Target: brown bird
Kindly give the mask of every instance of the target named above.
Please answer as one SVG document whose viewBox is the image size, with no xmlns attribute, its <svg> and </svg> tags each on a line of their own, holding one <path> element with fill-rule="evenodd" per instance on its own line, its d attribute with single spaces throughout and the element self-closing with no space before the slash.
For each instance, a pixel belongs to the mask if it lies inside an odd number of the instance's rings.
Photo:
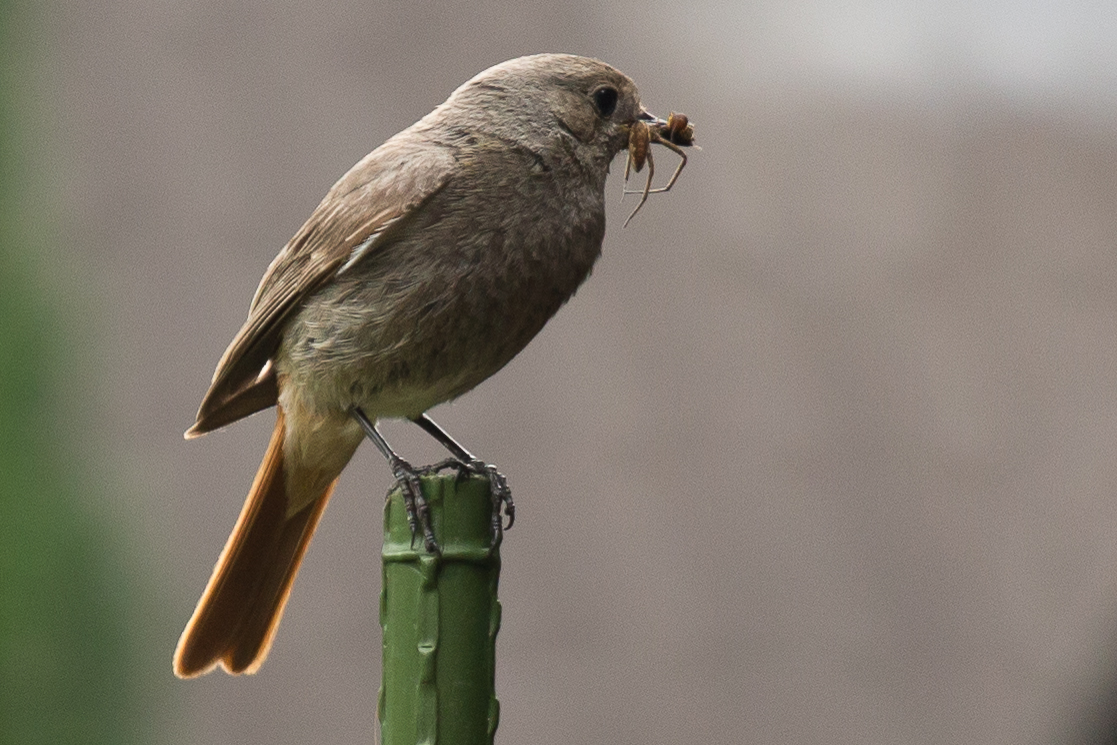
<svg viewBox="0 0 1117 745">
<path fill-rule="evenodd" d="M 267 270 L 252 301 L 249 316 L 222 357 L 187 438 L 197 437 L 273 405 L 278 409 L 274 432 L 242 511 L 175 653 L 174 672 L 183 678 L 201 675 L 219 665 L 230 673 L 255 672 L 266 657 L 302 557 L 341 472 L 365 435 L 383 452 L 405 494 L 413 531 L 421 529 L 427 550 L 437 551 L 415 469 L 393 452 L 375 426 L 379 418 L 405 418 L 416 422 L 448 448 L 461 469 L 488 476 L 494 497 L 494 541 L 500 539 L 502 506 L 511 526 L 512 502 L 504 477 L 453 441 L 424 412 L 468 391 L 503 367 L 533 338 L 587 276 L 600 253 L 605 229 L 604 186 L 610 162 L 628 143 L 631 128 L 638 121 L 667 125 L 644 111 L 632 80 L 600 61 L 569 55 L 538 55 L 511 60 L 484 71 L 457 89 L 441 106 L 367 155 L 337 182 Z"/>
</svg>

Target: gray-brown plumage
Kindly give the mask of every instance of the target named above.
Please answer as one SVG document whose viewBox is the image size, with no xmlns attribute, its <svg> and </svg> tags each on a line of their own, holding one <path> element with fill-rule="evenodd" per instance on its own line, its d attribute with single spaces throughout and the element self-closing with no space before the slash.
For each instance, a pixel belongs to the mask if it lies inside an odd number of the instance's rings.
<svg viewBox="0 0 1117 745">
<path fill-rule="evenodd" d="M 371 418 L 417 417 L 433 406 L 463 394 L 500 369 L 527 344 L 587 276 L 599 254 L 605 229 L 604 186 L 611 159 L 627 145 L 631 124 L 646 116 L 633 81 L 602 62 L 569 55 L 539 55 L 511 60 L 475 76 L 426 117 L 375 149 L 341 178 L 268 269 L 253 300 L 248 318 L 220 361 L 188 438 L 199 436 L 269 406 L 278 405 L 276 429 L 241 516 L 175 653 L 175 673 L 188 678 L 220 665 L 230 672 L 253 672 L 264 660 L 304 550 L 336 480 L 364 435 L 349 411 L 358 406 Z"/>
</svg>

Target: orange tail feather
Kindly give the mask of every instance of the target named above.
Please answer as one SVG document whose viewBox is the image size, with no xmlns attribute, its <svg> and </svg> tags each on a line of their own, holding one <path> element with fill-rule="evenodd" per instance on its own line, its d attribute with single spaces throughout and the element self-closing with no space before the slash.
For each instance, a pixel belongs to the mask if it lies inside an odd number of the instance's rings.
<svg viewBox="0 0 1117 745">
<path fill-rule="evenodd" d="M 218 665 L 233 674 L 255 672 L 266 658 L 303 556 L 336 483 L 336 479 L 315 499 L 297 514 L 287 516 L 287 479 L 284 461 L 285 418 L 282 408 L 277 407 L 277 422 L 269 446 L 237 523 L 218 561 L 213 574 L 180 640 L 174 656 L 174 673 L 180 677 L 188 678 L 204 674 Z"/>
</svg>

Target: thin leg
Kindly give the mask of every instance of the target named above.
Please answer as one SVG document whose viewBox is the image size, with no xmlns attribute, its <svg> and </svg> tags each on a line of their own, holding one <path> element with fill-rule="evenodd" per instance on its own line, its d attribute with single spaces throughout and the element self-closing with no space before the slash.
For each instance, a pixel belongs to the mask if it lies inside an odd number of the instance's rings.
<svg viewBox="0 0 1117 745">
<path fill-rule="evenodd" d="M 628 191 L 623 192 L 626 194 L 633 193 L 637 193 L 641 194 L 641 198 L 635 208 L 623 224 L 622 229 L 627 225 L 640 210 L 647 200 L 649 195 L 652 191 L 651 186 L 654 175 L 654 158 L 649 148 L 646 158 L 648 169 L 645 186 L 642 192 Z"/>
<path fill-rule="evenodd" d="M 633 158 L 630 150 L 626 155 L 626 163 L 623 182 L 622 185 L 622 194 L 621 199 L 623 202 L 624 196 L 628 194 L 627 185 L 633 164 Z"/>
<path fill-rule="evenodd" d="M 661 139 L 657 139 L 652 141 L 663 145 L 674 152 L 680 157 L 680 161 L 672 175 L 666 184 L 662 187 L 654 188 L 650 188 L 650 180 L 649 178 L 644 190 L 637 191 L 624 189 L 623 194 L 641 194 L 645 196 L 648 194 L 662 193 L 670 191 L 687 163 L 687 155 L 681 148 L 668 140 Z M 649 163 L 651 154 L 649 150 Z M 626 183 L 627 181 L 627 171 L 626 173 Z"/>
<path fill-rule="evenodd" d="M 421 527 L 425 548 L 432 553 L 439 554 L 440 550 L 433 533 L 430 518 L 430 508 L 422 492 L 417 470 L 393 451 L 376 426 L 359 407 L 353 406 L 350 411 L 367 436 L 385 457 L 403 494 L 408 521 L 413 541 Z"/>
<path fill-rule="evenodd" d="M 515 517 L 515 508 L 506 477 L 493 466 L 478 459 L 439 426 L 427 414 L 423 414 L 412 420 L 441 444 L 453 455 L 455 460 L 438 464 L 437 468 L 457 468 L 459 473 L 464 472 L 485 476 L 489 480 L 493 506 L 492 525 L 494 546 L 502 539 L 503 531 L 512 527 Z M 507 526 L 503 523 L 502 515 L 507 515 Z"/>
<path fill-rule="evenodd" d="M 651 189 L 648 193 L 661 193 L 669 191 L 675 183 L 681 172 L 687 163 L 687 157 L 684 151 L 678 146 L 667 140 L 659 139 L 658 142 L 674 152 L 680 157 L 680 161 L 673 174 L 665 186 L 655 189 Z"/>
<path fill-rule="evenodd" d="M 677 154 L 680 158 L 680 162 L 665 186 L 657 188 L 651 188 L 652 178 L 654 171 L 654 164 L 650 148 L 647 155 L 649 170 L 644 189 L 640 191 L 627 189 L 628 171 L 626 166 L 625 185 L 622 191 L 622 195 L 633 194 L 641 194 L 641 199 L 622 227 L 626 226 L 641 208 L 650 194 L 663 193 L 669 191 L 673 186 L 687 162 L 687 156 L 681 148 L 673 143 L 656 135 L 652 141 L 663 145 Z"/>
</svg>

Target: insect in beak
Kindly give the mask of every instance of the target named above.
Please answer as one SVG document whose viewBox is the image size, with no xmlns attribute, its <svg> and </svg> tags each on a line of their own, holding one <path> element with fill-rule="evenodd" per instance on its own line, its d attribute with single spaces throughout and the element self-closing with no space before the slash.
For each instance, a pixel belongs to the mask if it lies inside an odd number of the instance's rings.
<svg viewBox="0 0 1117 745">
<path fill-rule="evenodd" d="M 666 192 L 671 189 L 687 162 L 687 156 L 680 147 L 694 146 L 694 127 L 684 114 L 671 113 L 666 121 L 652 115 L 646 111 L 641 111 L 636 121 L 631 124 L 622 195 L 641 194 L 641 199 L 625 222 L 626 226 L 646 202 L 649 194 Z M 681 160 L 665 186 L 651 189 L 654 172 L 654 160 L 649 146 L 654 143 L 661 144 L 676 153 Z M 646 163 L 649 169 L 644 188 L 640 190 L 627 190 L 627 184 L 632 171 L 639 173 Z"/>
</svg>

